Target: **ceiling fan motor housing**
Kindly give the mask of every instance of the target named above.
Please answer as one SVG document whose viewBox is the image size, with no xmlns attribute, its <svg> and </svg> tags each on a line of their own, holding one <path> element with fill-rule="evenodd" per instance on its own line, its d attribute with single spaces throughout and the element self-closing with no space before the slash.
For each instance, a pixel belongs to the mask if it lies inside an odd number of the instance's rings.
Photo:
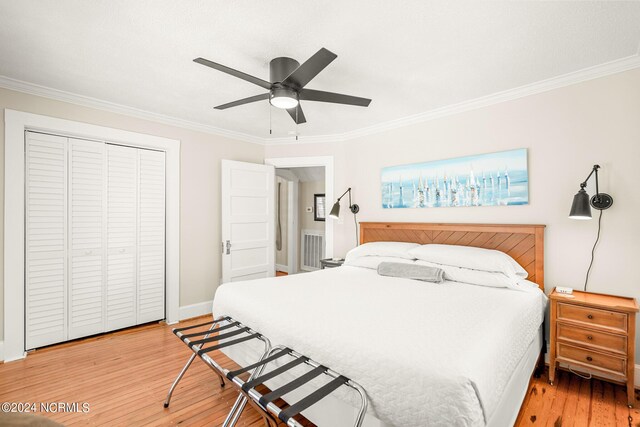
<svg viewBox="0 0 640 427">
<path fill-rule="evenodd" d="M 279 57 L 270 61 L 270 83 L 280 83 L 295 70 L 300 66 L 299 62 L 291 58 L 285 57 Z"/>
</svg>

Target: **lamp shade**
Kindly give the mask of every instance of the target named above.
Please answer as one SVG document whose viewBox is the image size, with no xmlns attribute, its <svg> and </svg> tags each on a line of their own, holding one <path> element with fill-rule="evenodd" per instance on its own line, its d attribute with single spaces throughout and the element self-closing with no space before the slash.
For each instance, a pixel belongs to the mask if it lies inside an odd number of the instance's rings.
<svg viewBox="0 0 640 427">
<path fill-rule="evenodd" d="M 331 217 L 337 219 L 339 218 L 340 208 L 340 204 L 338 200 L 333 206 L 329 215 Z"/>
<path fill-rule="evenodd" d="M 592 218 L 590 204 L 589 200 L 589 196 L 582 187 L 574 197 L 570 213 L 569 218 L 574 219 L 587 220 Z"/>
</svg>

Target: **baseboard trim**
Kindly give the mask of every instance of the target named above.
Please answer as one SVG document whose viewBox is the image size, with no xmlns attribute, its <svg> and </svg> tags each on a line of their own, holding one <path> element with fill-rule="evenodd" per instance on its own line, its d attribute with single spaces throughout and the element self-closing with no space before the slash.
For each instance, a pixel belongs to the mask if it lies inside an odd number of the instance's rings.
<svg viewBox="0 0 640 427">
<path fill-rule="evenodd" d="M 179 307 L 179 319 L 182 320 L 205 315 L 212 313 L 212 306 L 213 300 L 203 302 Z"/>
<path fill-rule="evenodd" d="M 4 341 L 0 341 L 0 361 L 4 362 L 4 353 L 3 349 Z"/>
<path fill-rule="evenodd" d="M 288 273 L 289 271 L 288 267 L 287 265 L 275 264 L 276 271 L 279 271 Z"/>
</svg>

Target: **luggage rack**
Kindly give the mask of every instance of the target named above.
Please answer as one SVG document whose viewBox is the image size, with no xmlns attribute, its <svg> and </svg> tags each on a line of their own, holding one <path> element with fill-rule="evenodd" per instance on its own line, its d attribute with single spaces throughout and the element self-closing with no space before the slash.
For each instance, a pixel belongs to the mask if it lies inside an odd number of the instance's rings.
<svg viewBox="0 0 640 427">
<path fill-rule="evenodd" d="M 285 346 L 272 346 L 268 338 L 228 316 L 220 316 L 211 321 L 192 326 L 173 329 L 173 333 L 185 343 L 194 353 L 189 359 L 171 386 L 164 404 L 165 409 L 169 406 L 172 395 L 176 387 L 196 357 L 204 361 L 219 377 L 221 387 L 225 387 L 225 377 L 239 390 L 239 395 L 223 424 L 223 427 L 234 427 L 248 402 L 257 409 L 268 427 L 278 426 L 278 419 L 290 427 L 304 427 L 293 418 L 343 385 L 354 389 L 360 397 L 361 404 L 353 426 L 361 427 L 368 405 L 368 399 L 365 391 L 359 384 L 336 372 Z M 264 350 L 259 360 L 253 364 L 234 370 L 228 370 L 219 365 L 209 354 L 213 351 L 239 344 L 255 339 L 262 341 L 264 345 Z M 323 375 L 330 376 L 330 381 L 302 399 L 283 409 L 275 403 L 281 397 Z M 295 367 L 305 365 L 313 369 L 274 390 L 263 394 L 255 388 Z M 285 357 L 294 359 L 264 374 L 264 370 L 269 363 Z M 247 380 L 241 380 L 240 375 L 252 371 Z"/>
</svg>

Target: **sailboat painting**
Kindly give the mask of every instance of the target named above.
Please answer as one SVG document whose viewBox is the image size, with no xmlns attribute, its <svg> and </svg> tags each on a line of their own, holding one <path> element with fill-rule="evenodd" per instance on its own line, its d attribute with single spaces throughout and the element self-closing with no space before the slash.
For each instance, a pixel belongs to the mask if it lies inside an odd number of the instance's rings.
<svg viewBox="0 0 640 427">
<path fill-rule="evenodd" d="M 382 208 L 420 208 L 443 207 L 524 205 L 529 203 L 528 185 L 527 149 L 518 149 L 501 152 L 383 168 L 381 174 Z"/>
</svg>

